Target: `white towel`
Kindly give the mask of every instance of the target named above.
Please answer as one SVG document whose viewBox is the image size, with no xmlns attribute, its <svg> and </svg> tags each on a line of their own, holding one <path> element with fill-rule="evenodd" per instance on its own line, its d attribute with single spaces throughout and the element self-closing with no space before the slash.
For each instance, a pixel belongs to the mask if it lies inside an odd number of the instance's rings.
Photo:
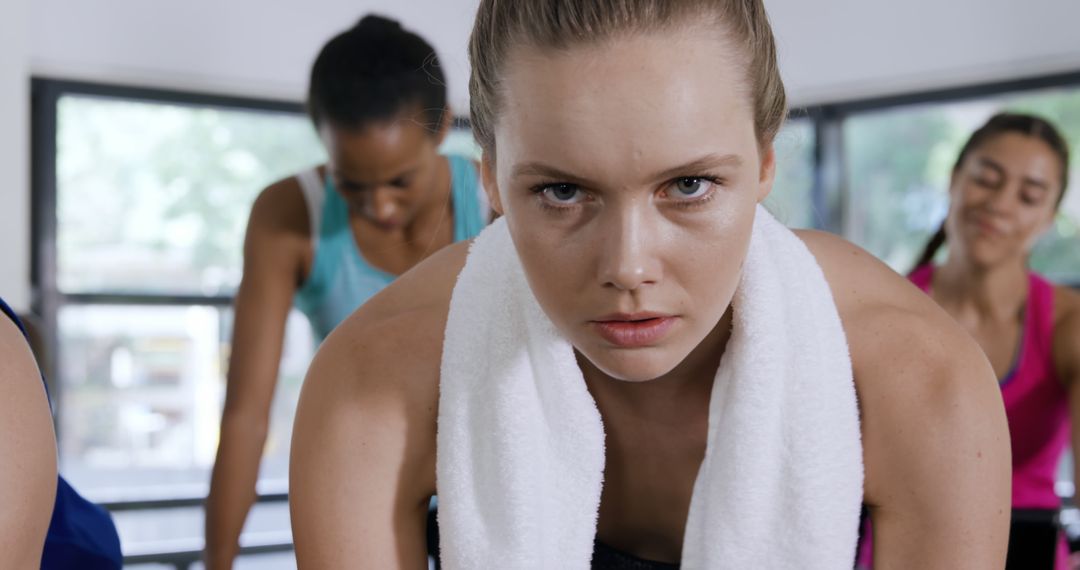
<svg viewBox="0 0 1080 570">
<path fill-rule="evenodd" d="M 712 389 L 706 454 L 695 483 L 683 546 L 682 564 L 685 569 L 851 569 L 855 555 L 863 473 L 858 411 L 845 335 L 824 275 L 803 242 L 759 206 L 741 280 L 733 300 L 733 328 Z M 441 371 L 437 450 L 437 478 L 442 566 L 448 570 L 507 569 L 586 569 L 590 566 L 602 487 L 605 451 L 602 420 L 577 365 L 573 349 L 544 314 L 528 285 L 504 220 L 498 220 L 476 239 L 453 293 L 445 337 Z"/>
</svg>

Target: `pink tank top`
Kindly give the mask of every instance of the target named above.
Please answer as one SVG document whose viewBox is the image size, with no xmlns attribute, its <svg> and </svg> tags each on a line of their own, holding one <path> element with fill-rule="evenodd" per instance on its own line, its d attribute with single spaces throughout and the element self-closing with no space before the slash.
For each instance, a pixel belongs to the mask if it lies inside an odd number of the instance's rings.
<svg viewBox="0 0 1080 570">
<path fill-rule="evenodd" d="M 1054 321 L 1053 305 L 1054 295 L 1053 285 L 1035 273 L 1029 273 L 1029 289 L 1020 346 L 1011 371 L 1000 383 L 1010 432 L 1013 464 L 1012 507 L 1019 509 L 1059 509 L 1061 502 L 1055 491 L 1056 471 L 1070 436 L 1070 426 L 1067 393 L 1056 376 L 1051 353 Z M 872 569 L 872 527 L 867 520 L 858 551 L 856 569 Z M 928 294 L 931 290 L 934 267 L 926 264 L 908 275 L 911 282 Z M 1059 540 L 1056 569 L 1061 570 L 1068 568 L 1068 550 L 1063 537 Z"/>
</svg>

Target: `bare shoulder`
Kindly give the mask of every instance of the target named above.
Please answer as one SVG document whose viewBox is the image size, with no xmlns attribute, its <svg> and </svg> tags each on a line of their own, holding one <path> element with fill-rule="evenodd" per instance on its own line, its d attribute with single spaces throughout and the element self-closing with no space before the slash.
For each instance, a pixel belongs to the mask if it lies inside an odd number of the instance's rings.
<svg viewBox="0 0 1080 570">
<path fill-rule="evenodd" d="M 971 390 L 998 392 L 992 372 L 978 346 L 948 314 L 909 281 L 857 246 L 837 236 L 817 231 L 798 231 L 798 235 L 815 256 L 831 288 L 847 337 L 861 402 L 867 405 L 866 396 L 896 397 L 903 390 L 928 397 L 933 402 L 927 411 L 940 407 L 940 413 L 947 413 L 953 402 Z"/>
<path fill-rule="evenodd" d="M 836 236 L 820 232 L 798 232 L 819 263 L 831 288 L 847 336 L 857 388 L 864 411 L 879 397 L 884 401 L 901 399 L 924 400 L 927 404 L 920 413 L 940 416 L 944 419 L 956 412 L 955 404 L 973 391 L 998 393 L 993 375 L 980 348 L 959 325 L 926 294 L 861 248 Z"/>
<path fill-rule="evenodd" d="M 10 319 L 0 312 L 0 390 L 4 395 L 0 402 L 0 436 L 11 434 L 23 435 L 1 443 L 0 448 L 9 443 L 47 447 L 51 449 L 54 442 L 50 410 L 46 393 L 34 356 L 21 332 Z"/>
<path fill-rule="evenodd" d="M 329 335 L 317 353 L 304 384 L 296 416 L 290 462 L 290 505 L 298 559 L 302 566 L 343 567 L 366 561 L 366 567 L 406 567 L 405 559 L 423 554 L 424 522 L 429 498 L 435 491 L 435 462 L 439 372 L 443 335 L 452 289 L 466 257 L 468 244 L 451 245 L 410 270 L 360 308 Z"/>
<path fill-rule="evenodd" d="M 797 231 L 798 235 L 815 256 L 830 286 L 851 347 L 853 364 L 857 369 L 872 366 L 918 366 L 948 370 L 967 365 L 981 366 L 985 359 L 977 345 L 933 300 L 904 278 L 861 248 L 837 236 L 818 231 Z"/>
<path fill-rule="evenodd" d="M 302 405 L 323 408 L 359 405 L 370 410 L 371 406 L 387 406 L 408 412 L 408 422 L 433 425 L 437 411 L 438 381 L 444 332 L 452 291 L 467 256 L 468 243 L 460 242 L 443 249 L 400 277 L 362 306 L 333 331 L 319 349 L 305 383 Z"/>
<path fill-rule="evenodd" d="M 30 350 L 16 326 L 0 313 L 0 388 L 4 396 L 0 400 L 0 457 L 18 459 L 0 463 L 0 505 L 0 547 L 12 568 L 39 567 L 43 544 L 49 524 L 56 488 L 56 450 L 52 422 L 44 389 Z"/>
<path fill-rule="evenodd" d="M 295 238 L 308 239 L 311 234 L 308 207 L 299 183 L 294 175 L 275 182 L 268 186 L 259 193 L 252 207 L 249 226 Z"/>
<path fill-rule="evenodd" d="M 311 236 L 312 230 L 308 215 L 308 207 L 299 183 L 295 176 L 273 183 L 259 193 L 252 207 L 247 226 L 244 242 L 244 276 L 239 295 L 269 287 L 288 295 L 305 280 L 314 258 Z"/>
<path fill-rule="evenodd" d="M 1011 461 L 1007 426 L 999 388 L 990 367 L 978 346 L 931 298 L 864 251 L 840 238 L 818 232 L 798 232 L 820 265 L 831 287 L 847 337 L 860 409 L 865 473 L 864 502 L 869 506 L 875 529 L 875 561 L 891 567 L 998 567 L 1004 559 L 1003 540 L 1007 536 Z"/>
<path fill-rule="evenodd" d="M 40 396 L 32 398 L 44 402 L 45 396 L 39 373 L 29 346 L 19 330 L 12 321 L 0 312 L 0 378 L 5 396 L 4 401 L 11 404 L 12 396 Z"/>
<path fill-rule="evenodd" d="M 30 348 L 21 332 L 10 319 L 0 312 L 0 390 L 4 394 L 0 401 L 0 444 L 0 451 L 9 445 L 54 449 L 54 443 L 50 409 L 41 376 Z M 20 456 L 27 452 L 25 448 L 16 453 L 5 454 L 6 458 Z M 7 439 L 2 436 L 16 435 Z"/>
</svg>

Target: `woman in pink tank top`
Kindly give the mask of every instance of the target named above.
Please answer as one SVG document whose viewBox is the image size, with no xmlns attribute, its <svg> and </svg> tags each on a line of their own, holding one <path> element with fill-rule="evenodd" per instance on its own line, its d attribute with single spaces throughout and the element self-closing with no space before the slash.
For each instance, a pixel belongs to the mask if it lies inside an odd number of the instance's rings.
<svg viewBox="0 0 1080 570">
<path fill-rule="evenodd" d="M 1050 227 L 1068 182 L 1068 149 L 1065 140 L 1050 123 L 1034 116 L 1000 113 L 972 135 L 960 154 L 951 177 L 949 214 L 910 275 L 911 281 L 929 295 L 973 336 L 983 349 L 998 376 L 1010 429 L 1013 458 L 1012 524 L 1008 568 L 1064 570 L 1070 567 L 1067 545 L 1055 522 L 1061 501 L 1055 491 L 1055 473 L 1070 436 L 1070 413 L 1080 413 L 1080 294 L 1052 284 L 1027 268 L 1028 253 L 1041 234 Z M 872 568 L 871 529 L 867 523 L 860 546 L 858 568 Z M 948 236 L 949 251 L 945 264 L 936 268 L 931 261 Z"/>
</svg>

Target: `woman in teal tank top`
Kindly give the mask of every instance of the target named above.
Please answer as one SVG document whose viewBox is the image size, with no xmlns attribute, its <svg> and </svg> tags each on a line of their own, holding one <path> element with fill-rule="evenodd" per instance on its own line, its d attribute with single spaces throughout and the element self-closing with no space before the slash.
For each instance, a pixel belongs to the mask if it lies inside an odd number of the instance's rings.
<svg viewBox="0 0 1080 570">
<path fill-rule="evenodd" d="M 365 301 L 390 283 L 397 276 L 368 262 L 363 252 L 359 250 L 350 224 L 348 207 L 330 179 L 320 182 L 315 170 L 299 178 L 309 210 L 313 230 L 314 258 L 311 271 L 295 296 L 295 304 L 308 318 L 317 337 L 321 340 L 339 323 Z M 453 240 L 460 241 L 472 238 L 487 224 L 487 206 L 481 198 L 476 168 L 469 159 L 454 155 L 447 155 L 451 173 L 451 192 Z"/>
<path fill-rule="evenodd" d="M 326 164 L 271 185 L 260 194 L 252 208 L 244 246 L 244 271 L 235 306 L 235 322 L 220 440 L 206 510 L 206 560 L 208 570 L 231 568 L 244 522 L 256 495 L 255 486 L 281 354 L 286 319 L 293 304 L 307 316 L 320 341 L 346 317 L 395 278 L 447 244 L 475 236 L 488 220 L 473 161 L 439 151 L 450 125 L 445 84 L 436 54 L 427 42 L 390 19 L 368 16 L 324 45 L 312 68 L 308 100 L 309 113 L 329 156 Z"/>
</svg>

